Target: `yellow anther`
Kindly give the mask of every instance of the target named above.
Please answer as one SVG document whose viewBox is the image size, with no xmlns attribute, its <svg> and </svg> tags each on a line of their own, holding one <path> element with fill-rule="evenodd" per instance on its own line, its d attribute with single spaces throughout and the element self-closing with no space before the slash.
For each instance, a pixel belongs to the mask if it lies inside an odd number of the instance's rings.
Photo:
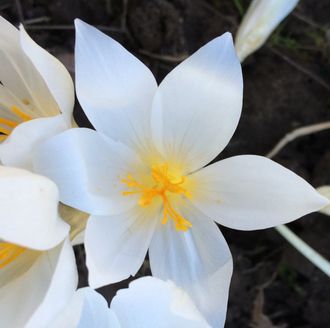
<svg viewBox="0 0 330 328">
<path fill-rule="evenodd" d="M 0 133 L 5 134 L 3 135 L 8 136 L 10 133 L 11 132 L 7 129 L 0 127 Z"/>
<path fill-rule="evenodd" d="M 25 113 L 16 106 L 12 106 L 11 108 L 12 112 L 16 114 L 18 116 L 24 121 L 28 121 L 32 119 L 32 117 Z"/>
<path fill-rule="evenodd" d="M 8 126 L 12 128 L 14 128 L 20 123 L 18 123 L 14 121 L 9 120 L 4 118 L 0 118 L 0 124 L 2 124 Z"/>
<path fill-rule="evenodd" d="M 183 186 L 186 180 L 185 176 L 176 176 L 170 173 L 168 164 L 164 164 L 162 165 L 157 165 L 152 167 L 151 172 L 151 176 L 155 184 L 151 186 L 146 186 L 140 183 L 129 174 L 126 179 L 120 180 L 133 190 L 123 192 L 124 196 L 139 194 L 141 195 L 138 202 L 141 207 L 146 207 L 150 205 L 155 197 L 160 197 L 163 204 L 163 215 L 162 224 L 166 224 L 169 217 L 173 220 L 176 229 L 180 231 L 187 231 L 193 225 L 176 211 L 171 204 L 169 197 L 173 194 L 181 194 L 190 199 L 190 194 Z"/>
<path fill-rule="evenodd" d="M 12 262 L 27 249 L 25 248 L 11 243 L 1 242 L 0 243 L 0 269 L 4 268 L 6 266 Z"/>
<path fill-rule="evenodd" d="M 5 128 L 0 126 L 0 142 L 1 142 L 7 138 L 11 133 L 13 129 L 19 125 L 20 123 L 28 121 L 32 119 L 32 117 L 25 113 L 16 106 L 11 106 L 11 111 L 17 116 L 18 122 L 3 118 L 0 117 L 0 124 L 5 126 Z M 6 126 L 7 127 L 9 128 L 7 130 Z M 28 101 L 26 98 L 25 100 Z M 24 102 L 24 98 L 23 101 Z"/>
</svg>

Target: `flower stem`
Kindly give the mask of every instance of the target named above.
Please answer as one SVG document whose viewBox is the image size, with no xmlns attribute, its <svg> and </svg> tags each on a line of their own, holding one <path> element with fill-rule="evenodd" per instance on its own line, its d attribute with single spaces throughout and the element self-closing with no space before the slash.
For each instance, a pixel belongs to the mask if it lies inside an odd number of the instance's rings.
<svg viewBox="0 0 330 328">
<path fill-rule="evenodd" d="M 281 225 L 274 228 L 294 247 L 312 263 L 317 267 L 329 277 L 330 277 L 330 262 L 328 261 L 301 239 L 291 231 L 286 225 Z"/>
</svg>

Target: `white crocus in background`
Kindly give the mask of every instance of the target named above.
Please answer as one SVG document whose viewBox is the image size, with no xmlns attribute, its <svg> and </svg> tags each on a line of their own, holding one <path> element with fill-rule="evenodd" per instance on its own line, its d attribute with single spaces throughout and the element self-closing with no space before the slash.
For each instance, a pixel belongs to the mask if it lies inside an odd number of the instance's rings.
<svg viewBox="0 0 330 328">
<path fill-rule="evenodd" d="M 241 68 L 229 33 L 211 41 L 174 69 L 158 87 L 152 74 L 147 67 L 115 41 L 92 27 L 78 20 L 76 24 L 76 85 L 78 98 L 85 112 L 97 131 L 86 129 L 71 129 L 47 140 L 39 148 L 35 161 L 36 169 L 57 182 L 62 202 L 91 214 L 85 233 L 85 242 L 90 285 L 94 288 L 125 279 L 138 271 L 148 250 L 153 275 L 165 280 L 171 280 L 187 291 L 210 324 L 216 328 L 224 325 L 229 285 L 232 272 L 232 258 L 226 242 L 213 220 L 228 227 L 245 230 L 262 229 L 291 221 L 323 207 L 328 202 L 305 181 L 292 172 L 264 157 L 248 155 L 229 158 L 205 167 L 227 145 L 235 130 L 241 113 L 243 88 Z"/>
<path fill-rule="evenodd" d="M 71 127 L 72 115 L 74 100 L 74 90 L 72 80 L 68 72 L 62 64 L 45 50 L 36 44 L 28 35 L 22 25 L 19 31 L 6 20 L 0 16 L 0 138 L 0 160 L 2 164 L 30 169 L 31 165 L 34 147 L 43 140 L 64 130 Z"/>
<path fill-rule="evenodd" d="M 71 298 L 77 286 L 77 272 L 72 247 L 67 239 L 69 227 L 58 215 L 58 190 L 55 184 L 47 178 L 32 173 L 21 169 L 0 166 L 0 268 L 0 327 L 47 327 L 54 317 L 60 313 Z"/>
<path fill-rule="evenodd" d="M 237 54 L 241 61 L 261 47 L 265 42 L 273 31 L 280 23 L 296 6 L 299 0 L 253 0 L 243 18 L 236 35 L 235 44 Z"/>
<path fill-rule="evenodd" d="M 179 328 L 183 327 L 196 328 L 207 328 L 209 326 L 185 291 L 177 287 L 170 281 L 164 281 L 151 277 L 142 277 L 128 284 L 130 288 L 119 290 L 111 302 L 110 310 L 106 301 L 103 296 L 88 287 L 77 290 L 71 301 L 64 312 L 60 315 L 50 328 L 72 328 L 76 327 L 83 328 L 99 327 L 106 328 L 134 328 L 138 327 L 151 328 Z"/>
<path fill-rule="evenodd" d="M 329 185 L 325 185 L 318 188 L 317 189 L 318 192 L 325 197 L 330 200 L 330 187 Z M 319 211 L 322 213 L 330 216 L 330 204 L 327 206 L 326 206 Z"/>
</svg>

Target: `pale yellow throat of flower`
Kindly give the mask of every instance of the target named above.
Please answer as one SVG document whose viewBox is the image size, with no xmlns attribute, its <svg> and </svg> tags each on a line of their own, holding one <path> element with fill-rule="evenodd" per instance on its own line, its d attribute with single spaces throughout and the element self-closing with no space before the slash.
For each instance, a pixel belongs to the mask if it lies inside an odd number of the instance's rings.
<svg viewBox="0 0 330 328">
<path fill-rule="evenodd" d="M 10 109 L 12 113 L 15 116 L 16 120 L 11 120 L 4 118 L 0 117 L 0 142 L 6 139 L 11 133 L 13 129 L 21 123 L 28 121 L 32 119 L 32 117 L 21 110 L 19 107 L 15 106 L 11 106 Z M 29 105 L 29 101 L 26 99 L 24 99 L 23 102 L 25 105 Z"/>
<path fill-rule="evenodd" d="M 138 202 L 141 207 L 149 207 L 156 199 L 161 200 L 163 209 L 163 215 L 162 224 L 166 224 L 169 218 L 173 220 L 176 230 L 181 231 L 186 231 L 193 226 L 191 223 L 175 210 L 172 204 L 173 197 L 176 195 L 181 195 L 187 198 L 191 199 L 191 194 L 188 190 L 189 183 L 187 183 L 188 177 L 173 173 L 169 169 L 169 165 L 167 163 L 159 165 L 155 165 L 151 167 L 150 177 L 141 177 L 141 179 L 135 179 L 132 174 L 128 174 L 126 178 L 120 180 L 129 187 L 129 190 L 122 192 L 124 196 L 136 195 L 136 194 L 140 195 Z"/>
<path fill-rule="evenodd" d="M 10 243 L 4 242 L 0 242 L 0 269 L 2 269 L 12 262 L 23 253 L 26 249 L 26 248 Z"/>
</svg>

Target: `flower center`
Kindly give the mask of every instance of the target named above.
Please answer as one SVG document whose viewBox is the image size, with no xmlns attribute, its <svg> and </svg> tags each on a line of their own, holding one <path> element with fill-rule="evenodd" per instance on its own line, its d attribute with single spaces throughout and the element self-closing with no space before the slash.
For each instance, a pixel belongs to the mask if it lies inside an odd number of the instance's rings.
<svg viewBox="0 0 330 328">
<path fill-rule="evenodd" d="M 26 248 L 18 246 L 14 244 L 5 242 L 0 242 L 0 269 L 4 268 L 6 266 L 12 262 L 20 255 L 26 250 Z"/>
<path fill-rule="evenodd" d="M 129 173 L 126 178 L 120 181 L 124 183 L 131 189 L 122 193 L 125 196 L 140 194 L 140 196 L 138 203 L 141 207 L 146 207 L 153 203 L 154 198 L 160 198 L 163 204 L 163 215 L 162 224 L 166 224 L 169 217 L 173 220 L 175 227 L 178 231 L 186 231 L 193 225 L 176 211 L 173 207 L 170 201 L 171 195 L 176 194 L 182 195 L 190 199 L 190 194 L 183 186 L 186 181 L 186 177 L 174 175 L 169 172 L 168 164 L 166 164 L 152 166 L 151 171 L 152 184 L 148 183 L 141 183 L 132 177 Z"/>
<path fill-rule="evenodd" d="M 13 114 L 14 114 L 16 119 L 15 121 L 0 117 L 0 142 L 4 140 L 9 136 L 13 129 L 21 123 L 28 121 L 32 119 L 32 117 L 23 112 L 21 109 L 16 106 L 12 106 L 10 109 L 12 113 Z M 23 103 L 27 105 L 28 104 L 29 104 L 28 100 L 23 100 Z"/>
</svg>

